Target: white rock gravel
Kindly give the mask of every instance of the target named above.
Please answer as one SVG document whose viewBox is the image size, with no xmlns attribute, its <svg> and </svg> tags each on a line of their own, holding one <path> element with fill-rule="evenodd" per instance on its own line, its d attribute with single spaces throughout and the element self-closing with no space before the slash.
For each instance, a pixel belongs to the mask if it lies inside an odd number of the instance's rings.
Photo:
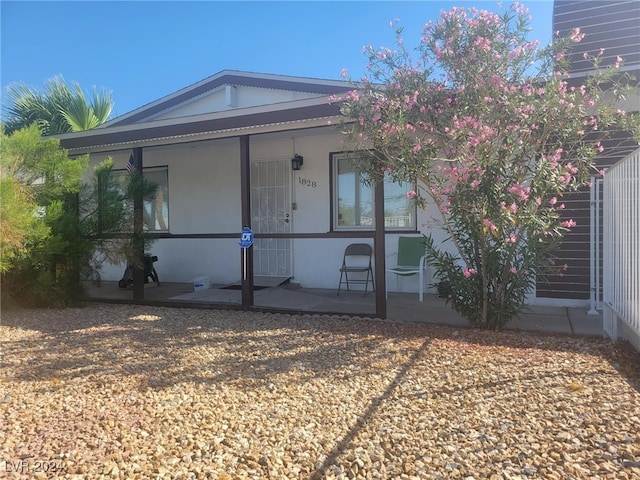
<svg viewBox="0 0 640 480">
<path fill-rule="evenodd" d="M 640 354 L 626 344 L 593 339 L 508 332 L 501 333 L 314 315 L 289 315 L 96 304 L 84 308 L 59 311 L 27 310 L 2 312 L 2 361 L 0 381 L 0 478 L 114 478 L 417 479 L 583 479 L 640 479 Z"/>
</svg>

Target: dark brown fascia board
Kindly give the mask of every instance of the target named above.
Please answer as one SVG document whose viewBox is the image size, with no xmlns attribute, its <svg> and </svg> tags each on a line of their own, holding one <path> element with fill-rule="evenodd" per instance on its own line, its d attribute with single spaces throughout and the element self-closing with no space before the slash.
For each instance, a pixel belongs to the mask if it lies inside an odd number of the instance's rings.
<svg viewBox="0 0 640 480">
<path fill-rule="evenodd" d="M 141 107 L 137 113 L 133 112 L 129 115 L 123 115 L 121 121 L 117 118 L 105 125 L 109 127 L 114 126 L 122 126 L 135 123 L 178 105 L 207 92 L 226 85 L 234 85 L 296 91 L 315 94 L 328 95 L 343 93 L 355 88 L 346 82 L 334 81 L 298 81 L 288 79 L 293 77 L 288 77 L 250 76 L 239 73 L 228 73 L 213 77 L 210 81 L 186 88 L 181 92 L 165 101 L 161 100 L 147 107 Z"/>
<path fill-rule="evenodd" d="M 247 128 L 258 126 L 315 119 L 340 115 L 340 106 L 337 102 L 332 104 L 322 103 L 321 104 L 276 111 L 263 112 L 240 116 L 210 119 L 178 124 L 160 125 L 114 131 L 109 128 L 92 130 L 90 134 L 79 136 L 73 136 L 59 139 L 62 147 L 69 150 L 76 150 L 89 149 L 93 147 L 142 142 L 157 139 L 237 129 Z M 236 132 L 230 136 L 240 134 Z"/>
</svg>

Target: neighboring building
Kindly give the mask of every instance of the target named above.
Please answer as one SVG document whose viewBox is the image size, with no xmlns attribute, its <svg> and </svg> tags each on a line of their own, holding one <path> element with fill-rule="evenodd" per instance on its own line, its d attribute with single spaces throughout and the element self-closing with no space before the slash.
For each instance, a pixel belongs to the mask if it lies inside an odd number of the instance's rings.
<svg viewBox="0 0 640 480">
<path fill-rule="evenodd" d="M 619 55 L 625 62 L 621 70 L 640 78 L 640 2 L 636 0 L 614 1 L 555 0 L 553 14 L 553 31 L 565 36 L 575 28 L 579 28 L 585 35 L 584 39 L 574 47 L 571 57 L 571 78 L 580 81 L 592 72 L 592 63 L 584 58 L 584 52 L 593 57 L 603 48 L 602 66 L 614 64 Z M 558 253 L 560 263 L 568 263 L 569 269 L 564 277 L 551 277 L 549 283 L 540 283 L 537 287 L 538 302 L 543 298 L 561 299 L 565 304 L 567 299 L 581 301 L 590 299 L 592 274 L 590 258 L 591 248 L 602 249 L 602 221 L 596 222 L 600 227 L 596 240 L 597 245 L 591 246 L 591 223 L 597 220 L 591 214 L 590 193 L 587 188 L 578 193 L 567 196 L 563 201 L 567 206 L 565 217 L 574 219 L 578 225 L 567 235 Z M 639 144 L 631 136 L 620 132 L 603 142 L 604 152 L 597 160 L 597 168 L 604 169 L 613 165 L 637 148 Z M 639 111 L 640 101 L 637 96 L 628 99 L 627 104 L 620 107 L 628 111 Z M 602 182 L 596 181 L 593 187 L 601 191 Z M 602 260 L 596 269 L 601 280 Z M 596 209 L 601 221 L 601 204 Z M 593 283 L 602 288 L 602 280 Z M 601 299 L 601 291 L 596 294 Z M 594 257 L 602 259 L 601 254 Z"/>
</svg>

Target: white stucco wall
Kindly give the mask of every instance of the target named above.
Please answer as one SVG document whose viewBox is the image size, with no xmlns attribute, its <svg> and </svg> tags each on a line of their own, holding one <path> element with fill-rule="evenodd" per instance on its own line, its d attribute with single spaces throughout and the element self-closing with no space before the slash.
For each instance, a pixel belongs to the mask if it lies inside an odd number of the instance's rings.
<svg viewBox="0 0 640 480">
<path fill-rule="evenodd" d="M 166 147 L 158 147 L 143 151 L 144 167 L 161 166 L 168 166 L 169 198 L 169 218 L 170 232 L 175 234 L 222 233 L 241 230 L 239 147 L 238 140 L 234 142 L 224 141 Z"/>
<path fill-rule="evenodd" d="M 145 167 L 167 166 L 169 187 L 169 226 L 171 234 L 237 234 L 237 238 L 172 238 L 155 240 L 149 252 L 160 258 L 155 265 L 161 281 L 176 282 L 191 282 L 197 276 L 209 276 L 216 285 L 239 281 L 241 274 L 241 250 L 238 244 L 241 230 L 240 165 L 239 139 L 231 139 L 143 149 L 143 162 Z M 291 212 L 293 233 L 324 234 L 330 231 L 330 164 L 329 153 L 340 151 L 340 135 L 327 130 L 320 135 L 314 131 L 305 136 L 299 132 L 295 139 L 284 136 L 257 135 L 250 138 L 250 154 L 253 163 L 266 159 L 290 159 L 295 152 L 304 156 L 304 167 L 299 171 L 291 172 L 291 199 L 297 208 Z M 296 239 L 292 240 L 293 282 L 309 288 L 338 288 L 339 269 L 345 247 L 350 243 L 361 242 L 373 243 L 373 239 L 343 238 L 324 239 Z M 426 211 L 418 210 L 417 229 L 422 233 L 434 232 L 437 238 L 445 238 L 431 219 L 437 216 L 437 211 L 430 207 Z M 389 291 L 394 291 L 397 284 L 401 291 L 418 292 L 418 276 L 400 279 L 398 285 L 394 275 L 388 278 Z M 101 275 L 104 280 L 118 280 L 123 276 L 124 264 L 104 266 Z M 389 234 L 386 238 L 387 266 L 394 266 L 398 234 Z M 116 168 L 125 168 L 130 151 L 111 152 Z M 91 158 L 92 165 L 105 158 L 107 154 L 94 154 Z M 425 284 L 430 285 L 435 281 L 429 268 Z"/>
<path fill-rule="evenodd" d="M 239 145 L 237 140 L 212 142 L 143 149 L 143 163 L 145 168 L 164 166 L 168 167 L 169 199 L 169 233 L 178 234 L 220 233 L 241 232 Z M 148 252 L 160 257 L 155 266 L 161 281 L 190 282 L 197 276 L 211 276 L 223 282 L 231 282 L 236 280 L 240 256 L 235 239 L 158 239 L 152 245 Z M 91 155 L 91 165 L 95 165 L 109 155 L 113 158 L 115 168 L 122 169 L 126 167 L 130 151 Z M 101 274 L 102 280 L 119 280 L 122 276 L 125 264 L 104 264 Z"/>
</svg>

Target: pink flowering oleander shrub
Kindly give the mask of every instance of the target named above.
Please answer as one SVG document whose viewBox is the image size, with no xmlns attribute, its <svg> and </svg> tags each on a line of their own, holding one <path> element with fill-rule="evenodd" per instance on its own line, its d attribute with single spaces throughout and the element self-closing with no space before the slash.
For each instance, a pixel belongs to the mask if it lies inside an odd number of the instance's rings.
<svg viewBox="0 0 640 480">
<path fill-rule="evenodd" d="M 561 273 L 568 267 L 557 265 L 552 256 L 563 236 L 577 222 L 560 217 L 563 195 L 587 184 L 594 171 L 594 158 L 602 149 L 601 140 L 616 127 L 639 133 L 639 116 L 622 113 L 616 103 L 633 85 L 633 79 L 619 72 L 621 60 L 606 68 L 598 68 L 602 50 L 592 56 L 597 73 L 580 83 L 567 81 L 568 51 L 585 36 L 578 28 L 544 48 L 527 38 L 529 18 L 526 9 L 516 3 L 503 13 L 456 8 L 442 14 L 438 22 L 426 24 L 419 46 L 413 51 L 405 49 L 401 28 L 397 28 L 397 49 L 364 47 L 369 59 L 367 78 L 354 82 L 355 88 L 341 100 L 346 149 L 354 151 L 370 182 L 379 182 L 385 174 L 397 181 L 416 182 L 419 188 L 409 194 L 420 206 L 433 202 L 440 212 L 439 220 L 453 247 L 446 249 L 427 236 L 424 243 L 438 278 L 451 286 L 450 304 L 475 326 L 498 329 L 523 310 L 527 292 L 548 273 Z"/>
</svg>

